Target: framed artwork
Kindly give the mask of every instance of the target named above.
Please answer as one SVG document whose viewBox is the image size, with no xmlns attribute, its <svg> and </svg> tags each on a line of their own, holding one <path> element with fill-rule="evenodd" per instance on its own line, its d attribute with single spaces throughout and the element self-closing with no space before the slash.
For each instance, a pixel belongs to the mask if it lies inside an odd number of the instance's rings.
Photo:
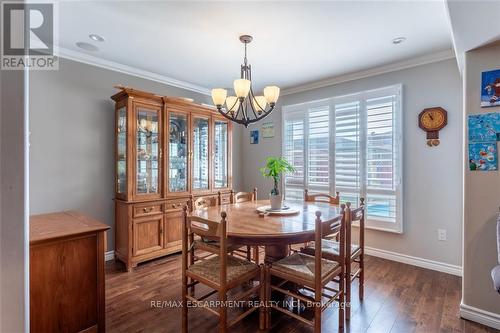
<svg viewBox="0 0 500 333">
<path fill-rule="evenodd" d="M 481 107 L 485 107 L 500 106 L 500 69 L 495 70 L 482 72 L 481 95 Z"/>
<path fill-rule="evenodd" d="M 250 143 L 253 144 L 258 144 L 259 140 L 259 130 L 257 129 L 250 131 Z"/>
<path fill-rule="evenodd" d="M 496 141 L 492 142 L 478 142 L 469 144 L 469 166 L 471 171 L 493 171 L 498 170 L 497 145 Z"/>
<path fill-rule="evenodd" d="M 265 138 L 273 138 L 275 135 L 274 127 L 274 123 L 272 122 L 262 123 L 262 137 Z"/>
<path fill-rule="evenodd" d="M 468 137 L 470 142 L 500 141 L 500 113 L 488 113 L 486 114 L 474 114 L 468 116 Z"/>
</svg>

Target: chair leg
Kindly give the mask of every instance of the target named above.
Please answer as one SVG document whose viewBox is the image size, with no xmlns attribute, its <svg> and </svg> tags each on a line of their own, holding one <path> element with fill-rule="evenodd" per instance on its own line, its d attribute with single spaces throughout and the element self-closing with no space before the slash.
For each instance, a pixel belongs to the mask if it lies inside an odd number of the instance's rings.
<svg viewBox="0 0 500 333">
<path fill-rule="evenodd" d="M 183 270 L 182 277 L 182 333 L 187 333 L 188 331 L 188 318 L 187 295 L 187 291 L 188 287 L 187 286 L 187 277 L 184 271 Z"/>
<path fill-rule="evenodd" d="M 360 256 L 360 260 L 359 267 L 360 265 L 359 282 L 359 299 L 362 300 L 363 300 L 364 296 L 364 253 L 361 253 Z"/>
<path fill-rule="evenodd" d="M 344 325 L 345 307 L 345 274 L 341 273 L 339 277 L 339 291 L 340 291 L 338 296 L 339 314 L 339 332 L 343 332 Z"/>
<path fill-rule="evenodd" d="M 226 305 L 227 295 L 225 290 L 219 290 L 219 299 L 220 303 L 219 310 L 219 333 L 226 333 L 227 331 L 227 309 Z"/>
<path fill-rule="evenodd" d="M 265 302 L 265 313 L 266 327 L 264 328 L 269 329 L 271 326 L 271 295 L 271 276 L 270 272 L 269 267 L 268 265 L 265 265 L 265 277 L 266 281 L 265 286 L 266 287 L 265 296 L 266 301 Z"/>
<path fill-rule="evenodd" d="M 266 289 L 265 274 L 264 265 L 260 264 L 260 278 L 259 282 L 260 290 L 260 302 L 266 304 Z M 261 330 L 265 330 L 266 328 L 266 314 L 265 307 L 261 306 L 260 305 L 259 312 L 259 329 Z"/>
<path fill-rule="evenodd" d="M 250 246 L 246 246 L 246 250 L 247 258 L 248 261 L 251 261 L 251 248 Z"/>
<path fill-rule="evenodd" d="M 253 250 L 254 250 L 254 260 L 256 264 L 259 264 L 259 247 L 257 246 L 255 246 Z"/>
<path fill-rule="evenodd" d="M 321 325 L 322 309 L 320 304 L 315 304 L 314 313 L 314 333 L 321 333 Z M 321 302 L 322 301 L 318 302 L 321 303 Z"/>
<path fill-rule="evenodd" d="M 345 316 L 346 320 L 350 320 L 350 310 L 351 303 L 350 305 L 351 297 L 351 262 L 348 258 L 348 262 L 346 264 L 345 275 L 345 279 L 344 279 L 346 283 L 345 286 Z"/>
</svg>

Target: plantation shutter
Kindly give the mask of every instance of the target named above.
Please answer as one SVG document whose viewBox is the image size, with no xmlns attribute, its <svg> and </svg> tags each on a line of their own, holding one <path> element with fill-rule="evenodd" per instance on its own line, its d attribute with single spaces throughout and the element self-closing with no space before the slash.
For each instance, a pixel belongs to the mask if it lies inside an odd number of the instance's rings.
<svg viewBox="0 0 500 333">
<path fill-rule="evenodd" d="M 360 101 L 354 101 L 335 105 L 335 190 L 341 192 L 341 200 L 344 202 L 350 202 L 357 203 L 361 192 L 361 181 L 360 177 L 361 173 L 360 138 Z"/>
<path fill-rule="evenodd" d="M 285 159 L 295 167 L 295 173 L 285 175 L 284 181 L 285 199 L 299 199 L 303 197 L 305 166 L 304 160 L 305 142 L 305 137 L 304 118 L 302 114 L 298 113 L 291 113 L 286 116 L 284 123 L 283 152 Z"/>
<path fill-rule="evenodd" d="M 330 157 L 330 150 L 329 133 L 330 129 L 329 120 L 329 105 L 324 105 L 310 108 L 308 116 L 308 136 L 307 183 L 307 187 L 310 191 L 328 193 L 329 191 L 329 181 L 330 165 L 329 161 Z"/>
<path fill-rule="evenodd" d="M 366 99 L 366 199 L 368 208 L 367 217 L 381 220 L 396 221 L 397 203 L 396 193 L 399 183 L 398 166 L 399 154 L 397 142 L 396 115 L 395 111 L 397 95 L 390 95 Z"/>
<path fill-rule="evenodd" d="M 359 205 L 359 198 L 364 197 L 367 210 L 366 226 L 378 229 L 402 232 L 402 147 L 401 86 L 397 85 L 388 87 L 350 95 L 285 107 L 283 115 L 283 155 L 296 169 L 295 173 L 284 177 L 285 199 L 302 199 L 303 189 L 307 188 L 312 192 L 334 193 L 338 190 L 342 202 L 351 202 L 355 208 Z"/>
</svg>

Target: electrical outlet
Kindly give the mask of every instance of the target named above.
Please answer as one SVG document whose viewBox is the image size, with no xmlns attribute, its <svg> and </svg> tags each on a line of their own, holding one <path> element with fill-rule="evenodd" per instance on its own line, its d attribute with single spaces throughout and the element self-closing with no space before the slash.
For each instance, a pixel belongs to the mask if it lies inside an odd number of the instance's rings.
<svg viewBox="0 0 500 333">
<path fill-rule="evenodd" d="M 446 229 L 438 229 L 438 240 L 441 241 L 445 241 L 447 240 Z"/>
</svg>

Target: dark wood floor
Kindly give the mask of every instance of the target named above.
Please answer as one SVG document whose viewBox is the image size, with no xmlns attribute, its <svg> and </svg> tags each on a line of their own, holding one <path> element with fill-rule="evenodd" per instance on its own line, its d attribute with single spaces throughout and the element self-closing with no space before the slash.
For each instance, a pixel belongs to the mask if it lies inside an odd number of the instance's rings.
<svg viewBox="0 0 500 333">
<path fill-rule="evenodd" d="M 367 257 L 366 266 L 365 299 L 361 305 L 355 296 L 352 303 L 352 318 L 344 331 L 349 332 L 400 333 L 415 332 L 497 332 L 496 330 L 459 318 L 458 311 L 461 295 L 461 282 L 459 277 L 419 268 L 374 257 Z M 127 273 L 121 263 L 108 262 L 106 266 L 106 324 L 108 332 L 180 332 L 181 309 L 154 307 L 151 302 L 181 300 L 181 270 L 180 255 L 173 255 L 140 265 L 132 273 Z M 208 333 L 217 331 L 217 319 L 202 309 L 191 309 L 189 313 L 190 332 L 201 332 Z M 310 328 L 296 320 L 273 313 L 271 332 L 313 332 Z M 322 323 L 324 332 L 337 332 L 338 316 L 335 307 L 325 311 Z M 258 317 L 256 313 L 234 328 L 234 332 L 258 332 Z M 353 295 L 357 295 L 357 283 L 354 283 Z"/>
</svg>

